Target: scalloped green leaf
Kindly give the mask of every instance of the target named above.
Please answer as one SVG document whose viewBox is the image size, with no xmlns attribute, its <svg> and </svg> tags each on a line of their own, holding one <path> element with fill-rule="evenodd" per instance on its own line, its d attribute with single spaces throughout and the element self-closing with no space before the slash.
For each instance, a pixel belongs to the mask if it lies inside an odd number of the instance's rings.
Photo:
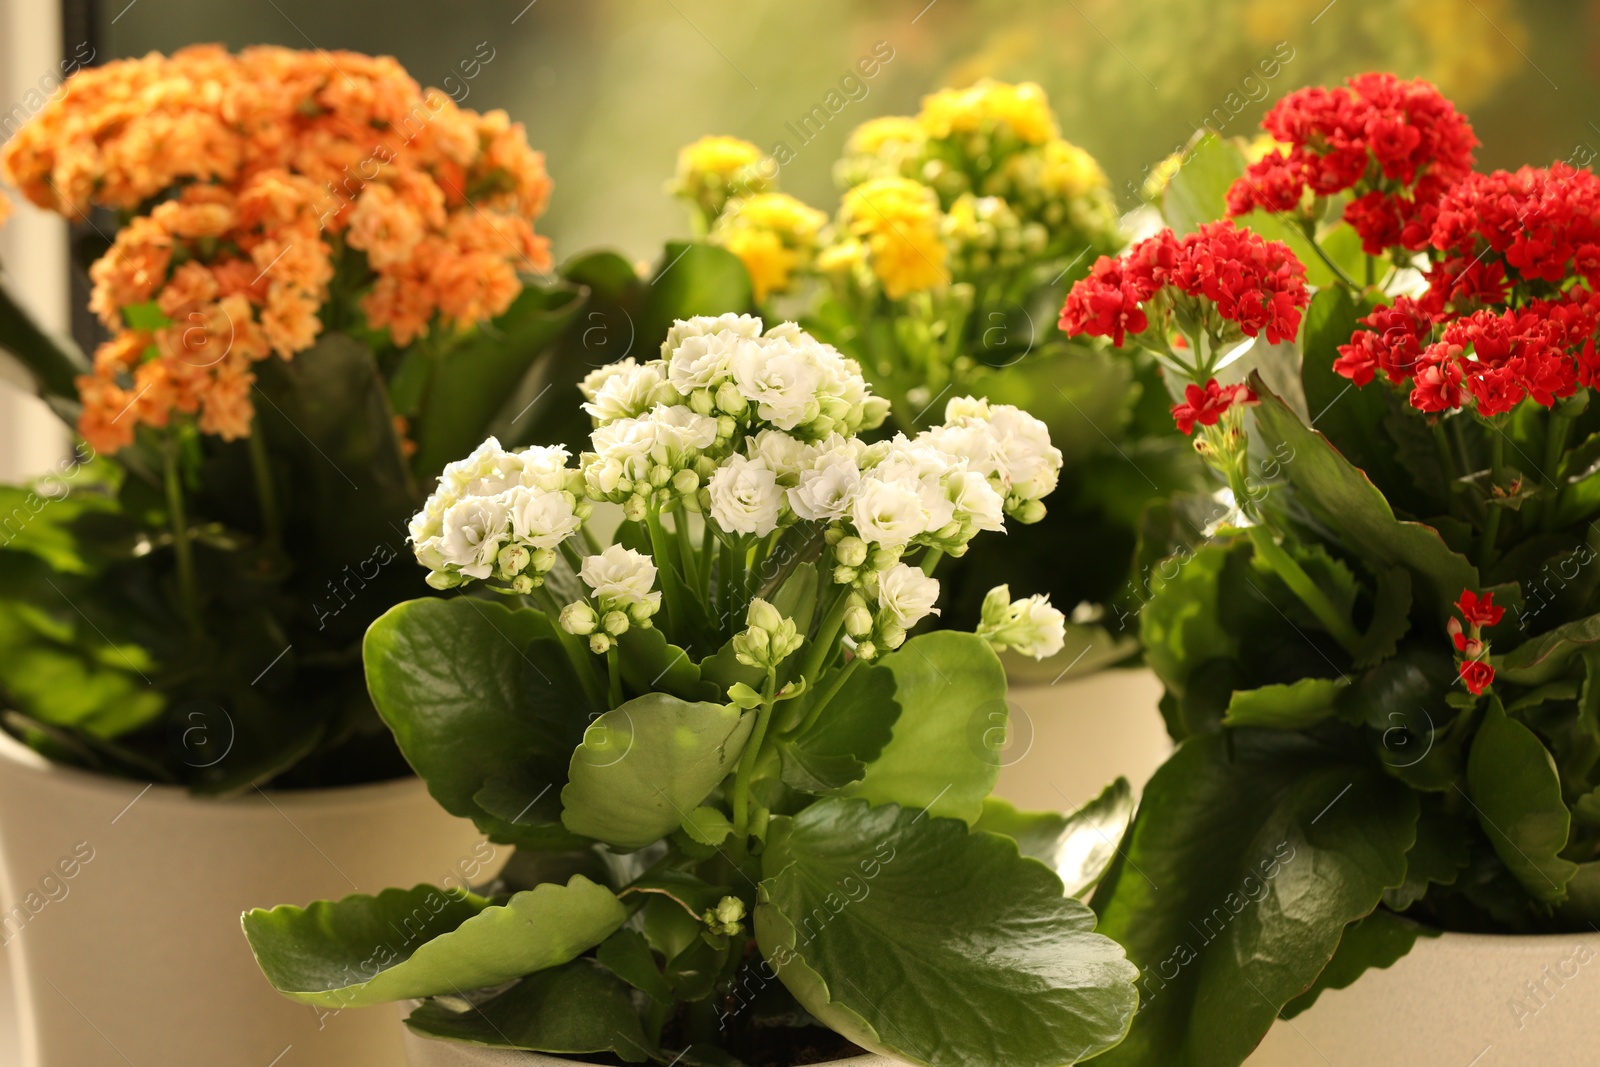
<svg viewBox="0 0 1600 1067">
<path fill-rule="evenodd" d="M 713 682 L 702 680 L 700 669 L 685 650 L 668 642 L 661 630 L 653 626 L 647 629 L 634 626 L 621 635 L 618 641 L 624 681 L 631 690 L 639 693 L 665 692 L 685 700 L 716 700 L 724 695 Z"/>
<path fill-rule="evenodd" d="M 687 702 L 665 693 L 648 693 L 601 715 L 584 733 L 582 743 L 571 755 L 568 785 L 562 790 L 563 824 L 574 833 L 624 848 L 642 848 L 674 831 L 735 767 L 756 718 L 732 705 Z"/>
<path fill-rule="evenodd" d="M 427 783 L 430 792 L 448 812 L 471 819 L 495 839 L 536 847 L 567 847 L 581 843 L 557 824 L 524 825 L 529 817 L 553 818 L 553 811 L 535 806 L 544 797 L 554 797 L 565 783 L 572 750 L 580 743 L 591 710 L 577 676 L 543 613 L 466 597 L 416 600 L 394 606 L 370 627 L 363 650 L 372 699 L 409 763 Z"/>
<path fill-rule="evenodd" d="M 245 912 L 241 922 L 259 966 L 279 992 L 297 1001 L 336 1009 L 471 990 L 494 985 L 568 962 L 614 933 L 626 919 L 626 909 L 610 890 L 576 874 L 566 884 L 549 883 L 512 895 L 503 906 L 470 894 L 452 893 L 431 885 L 316 902 L 307 907 L 282 906 Z"/>
<path fill-rule="evenodd" d="M 562 1055 L 613 1053 L 626 1062 L 644 1062 L 650 1058 L 650 1048 L 627 985 L 593 961 L 585 959 L 527 976 L 504 992 L 470 1007 L 440 1000 L 428 1000 L 406 1018 L 407 1027 L 429 1037 L 483 1047 L 524 1050 Z"/>
<path fill-rule="evenodd" d="M 1425 524 L 1397 519 L 1387 500 L 1362 471 L 1350 463 L 1320 432 L 1308 426 L 1281 400 L 1254 377 L 1253 384 L 1262 401 L 1254 410 L 1258 434 L 1269 449 L 1288 448 L 1289 459 L 1280 460 L 1284 473 L 1310 511 L 1341 539 L 1346 549 L 1372 566 L 1406 567 L 1422 582 L 1424 593 L 1443 619 L 1463 590 L 1480 588 L 1477 570 L 1466 558 L 1450 550 L 1437 530 Z"/>
<path fill-rule="evenodd" d="M 996 797 L 986 799 L 983 816 L 973 829 L 1004 834 L 1017 842 L 1021 854 L 1043 861 L 1061 878 L 1068 896 L 1078 896 L 1096 884 L 1114 857 L 1135 809 L 1135 799 L 1128 779 L 1119 777 L 1094 798 L 1072 813 L 1019 811 L 1006 801 Z"/>
<path fill-rule="evenodd" d="M 975 823 L 982 814 L 983 802 L 996 785 L 999 767 L 995 749 L 985 743 L 984 735 L 1007 710 L 1005 671 L 988 643 L 971 633 L 939 631 L 915 637 L 879 662 L 894 676 L 894 699 L 902 708 L 887 746 L 867 766 L 863 779 L 849 787 L 849 793 L 877 804 L 897 804 Z"/>
<path fill-rule="evenodd" d="M 1557 677 L 1564 672 L 1574 656 L 1578 655 L 1600 643 L 1600 614 L 1596 614 L 1563 625 L 1522 643 L 1506 654 L 1492 657 L 1499 680 L 1526 686 L 1538 685 Z"/>
<path fill-rule="evenodd" d="M 1336 714 L 1339 697 L 1350 684 L 1349 677 L 1333 678 L 1302 678 L 1293 683 L 1269 685 L 1250 690 L 1238 690 L 1233 693 L 1223 720 L 1223 725 L 1235 727 L 1260 727 L 1291 730 L 1304 729 L 1331 718 Z"/>
<path fill-rule="evenodd" d="M 812 794 L 825 794 L 861 780 L 866 773 L 866 764 L 875 759 L 890 740 L 901 711 L 893 672 L 887 667 L 859 665 L 806 731 L 778 745 L 783 782 L 792 788 Z M 814 688 L 813 697 L 827 691 L 827 676 Z"/>
<path fill-rule="evenodd" d="M 1125 1033 L 1138 1002 L 1132 983 L 1136 973 L 1117 944 L 1095 932 L 1093 912 L 1063 893 L 1061 881 L 1043 865 L 1020 855 L 1013 840 L 997 834 L 970 831 L 963 823 L 893 806 L 874 808 L 859 800 L 823 800 L 791 818 L 773 820 L 754 925 L 760 946 L 779 977 L 808 1011 L 859 1045 L 914 1063 L 939 1067 L 1002 1064 L 1012 1067 L 1054 1067 L 1088 1057 L 1112 1045 Z"/>
<path fill-rule="evenodd" d="M 1568 843 L 1571 816 L 1562 798 L 1561 783 L 1553 757 L 1531 729 L 1506 715 L 1498 700 L 1492 698 L 1471 747 L 1467 763 L 1467 797 L 1497 854 L 1524 888 L 1536 899 L 1550 904 L 1561 902 L 1578 867 L 1559 855 Z"/>
<path fill-rule="evenodd" d="M 1122 943 L 1141 970 L 1142 1007 L 1126 1041 L 1096 1061 L 1110 1067 L 1238 1067 L 1270 1028 L 1280 1008 L 1311 985 L 1335 953 L 1346 926 L 1375 910 L 1385 889 L 1402 881 L 1418 815 L 1417 795 L 1389 776 L 1364 750 L 1331 747 L 1301 732 L 1238 729 L 1189 737 L 1147 784 L 1131 831 L 1092 900 L 1103 932 Z"/>
<path fill-rule="evenodd" d="M 1380 909 L 1346 927 L 1337 950 L 1312 987 L 1286 1004 L 1280 1012 L 1282 1018 L 1291 1019 L 1310 1008 L 1325 990 L 1348 988 L 1368 970 L 1387 968 L 1409 952 L 1419 937 L 1436 937 L 1440 932 L 1385 910 Z"/>
</svg>

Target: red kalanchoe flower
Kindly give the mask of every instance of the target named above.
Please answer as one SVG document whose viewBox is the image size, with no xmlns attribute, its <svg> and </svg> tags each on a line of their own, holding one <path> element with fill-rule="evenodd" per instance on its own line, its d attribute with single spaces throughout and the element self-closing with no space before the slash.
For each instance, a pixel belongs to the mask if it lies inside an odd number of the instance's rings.
<svg viewBox="0 0 1600 1067">
<path fill-rule="evenodd" d="M 1376 371 L 1382 371 L 1391 383 L 1400 384 L 1412 376 L 1418 359 L 1431 338 L 1435 316 L 1411 297 L 1401 296 L 1390 306 L 1380 306 L 1360 321 L 1368 330 L 1354 333 L 1350 343 L 1338 347 L 1339 357 L 1333 365 L 1335 371 L 1360 386 L 1370 383 Z"/>
<path fill-rule="evenodd" d="M 1493 601 L 1494 595 L 1492 591 L 1481 596 L 1469 589 L 1465 589 L 1455 605 L 1465 621 L 1475 627 L 1497 625 L 1503 617 L 1504 609 L 1495 605 Z"/>
<path fill-rule="evenodd" d="M 1233 406 L 1255 404 L 1259 399 L 1246 384 L 1222 386 L 1213 377 L 1202 386 L 1191 384 L 1186 387 L 1184 401 L 1172 407 L 1172 414 L 1179 430 L 1186 435 L 1192 435 L 1196 424 L 1214 426 Z"/>
<path fill-rule="evenodd" d="M 1427 246 L 1434 206 L 1446 189 L 1470 173 L 1477 140 L 1468 122 L 1435 87 L 1421 80 L 1407 82 L 1387 73 L 1367 73 L 1350 78 L 1342 88 L 1306 88 L 1284 96 L 1263 118 L 1262 128 L 1288 146 L 1255 162 L 1229 190 L 1226 209 L 1232 217 L 1260 208 L 1276 212 L 1298 208 L 1307 190 L 1320 197 L 1354 189 L 1356 197 L 1346 208 L 1344 219 L 1359 233 L 1368 254 L 1379 254 L 1396 244 L 1415 251 Z"/>
<path fill-rule="evenodd" d="M 1471 694 L 1475 696 L 1481 695 L 1493 682 L 1495 675 L 1494 668 L 1484 659 L 1467 659 L 1461 665 L 1459 671 L 1459 680 L 1463 682 Z"/>
<path fill-rule="evenodd" d="M 1452 255 L 1444 263 L 1479 262 L 1491 252 L 1515 273 L 1515 279 L 1560 283 L 1574 275 L 1582 276 L 1593 289 L 1600 281 L 1600 179 L 1588 170 L 1579 170 L 1559 161 L 1546 168 L 1523 167 L 1514 172 L 1496 171 L 1490 174 L 1471 174 L 1441 198 L 1430 237 L 1433 247 Z"/>
<path fill-rule="evenodd" d="M 1123 345 L 1127 333 L 1141 333 L 1151 325 L 1143 305 L 1165 286 L 1212 303 L 1222 318 L 1236 324 L 1243 334 L 1252 338 L 1264 332 L 1272 344 L 1294 338 L 1309 300 L 1304 267 L 1285 244 L 1267 240 L 1226 220 L 1203 225 L 1199 230 L 1180 239 L 1168 230 L 1139 243 L 1120 259 L 1100 257 L 1088 276 L 1072 286 L 1063 307 L 1058 325 L 1070 336 L 1085 334 L 1109 337 L 1114 345 Z"/>
</svg>

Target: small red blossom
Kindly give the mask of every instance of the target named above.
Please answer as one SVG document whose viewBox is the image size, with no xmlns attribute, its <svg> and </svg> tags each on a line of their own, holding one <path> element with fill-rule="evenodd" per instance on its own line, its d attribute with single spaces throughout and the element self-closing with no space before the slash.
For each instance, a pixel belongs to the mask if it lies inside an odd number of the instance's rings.
<svg viewBox="0 0 1600 1067">
<path fill-rule="evenodd" d="M 1430 238 L 1433 247 L 1466 262 L 1497 261 L 1503 263 L 1502 276 L 1509 272 L 1515 281 L 1536 280 L 1558 284 L 1577 274 L 1593 287 L 1600 282 L 1600 177 L 1558 161 L 1547 168 L 1523 167 L 1514 172 L 1501 171 L 1467 176 L 1440 199 Z"/>
<path fill-rule="evenodd" d="M 1435 205 L 1447 189 L 1470 173 L 1477 140 L 1469 123 L 1434 86 L 1419 79 L 1407 82 L 1384 72 L 1357 75 L 1338 88 L 1311 87 L 1288 94 L 1265 115 L 1261 127 L 1286 146 L 1251 165 L 1227 193 L 1227 211 L 1233 217 L 1260 208 L 1273 212 L 1299 209 L 1307 191 L 1321 197 L 1352 189 L 1357 196 L 1346 206 L 1344 219 L 1358 232 L 1369 255 L 1397 245 L 1416 251 L 1428 246 Z"/>
<path fill-rule="evenodd" d="M 1255 404 L 1259 399 L 1246 384 L 1223 386 L 1214 379 L 1210 379 L 1202 386 L 1191 384 L 1186 387 L 1184 401 L 1172 407 L 1172 414 L 1179 430 L 1186 435 L 1192 435 L 1196 424 L 1208 426 L 1215 425 L 1233 406 Z"/>
<path fill-rule="evenodd" d="M 1470 693 L 1475 696 L 1481 695 L 1493 682 L 1495 675 L 1494 667 L 1484 659 L 1467 659 L 1460 665 L 1459 680 L 1463 682 Z"/>
<path fill-rule="evenodd" d="M 1142 333 L 1150 324 L 1144 304 L 1165 287 L 1212 303 L 1222 318 L 1234 323 L 1245 336 L 1254 337 L 1264 332 L 1271 343 L 1280 343 L 1296 336 L 1304 308 L 1309 304 L 1304 267 L 1285 244 L 1267 240 L 1226 220 L 1205 225 L 1179 240 L 1169 229 L 1136 245 L 1122 258 L 1101 257 L 1088 275 L 1073 286 L 1064 303 L 1058 325 L 1070 336 L 1085 334 L 1108 337 L 1120 347 L 1128 334 Z"/>
<path fill-rule="evenodd" d="M 1435 316 L 1410 297 L 1400 296 L 1393 305 L 1378 307 L 1360 322 L 1369 329 L 1352 334 L 1351 342 L 1338 347 L 1339 357 L 1334 363 L 1334 370 L 1360 387 L 1373 381 L 1375 372 L 1382 371 L 1391 383 L 1400 384 L 1413 375 L 1416 363 L 1424 348 L 1430 342 Z"/>
<path fill-rule="evenodd" d="M 1494 626 L 1500 622 L 1504 614 L 1504 609 L 1493 604 L 1494 593 L 1488 592 L 1480 596 L 1472 590 L 1468 589 L 1463 591 L 1455 606 L 1465 621 L 1474 626 Z"/>
</svg>

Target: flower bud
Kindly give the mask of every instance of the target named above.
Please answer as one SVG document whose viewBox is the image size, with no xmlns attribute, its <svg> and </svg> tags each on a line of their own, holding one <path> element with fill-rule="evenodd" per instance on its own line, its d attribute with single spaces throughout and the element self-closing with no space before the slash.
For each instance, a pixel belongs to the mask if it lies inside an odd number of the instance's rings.
<svg viewBox="0 0 1600 1067">
<path fill-rule="evenodd" d="M 667 485 L 672 479 L 674 473 L 670 467 L 658 464 L 651 468 L 648 479 L 651 485 L 657 488 Z"/>
<path fill-rule="evenodd" d="M 725 440 L 732 438 L 737 429 L 737 422 L 732 416 L 724 415 L 718 418 L 718 437 Z"/>
<path fill-rule="evenodd" d="M 512 591 L 520 595 L 530 594 L 541 581 L 527 574 L 522 574 L 515 577 L 510 583 Z"/>
<path fill-rule="evenodd" d="M 833 572 L 833 581 L 837 584 L 845 585 L 853 583 L 857 577 L 857 572 L 855 568 L 843 566 L 837 566 Z"/>
<path fill-rule="evenodd" d="M 623 512 L 626 520 L 638 522 L 644 520 L 648 512 L 648 497 L 635 495 L 629 497 L 623 504 Z"/>
<path fill-rule="evenodd" d="M 689 397 L 689 407 L 697 414 L 704 416 L 711 416 L 715 410 L 715 398 L 709 389 L 698 389 L 692 391 Z"/>
<path fill-rule="evenodd" d="M 607 635 L 603 633 L 595 633 L 589 637 L 589 645 L 592 652 L 596 654 L 604 654 L 611 648 L 613 643 L 611 638 Z"/>
<path fill-rule="evenodd" d="M 858 596 L 852 595 L 852 599 L 844 614 L 844 626 L 846 633 L 855 638 L 863 638 L 872 632 L 873 620 L 872 614 Z"/>
<path fill-rule="evenodd" d="M 1009 513 L 1021 524 L 1033 524 L 1041 520 L 1046 515 L 1046 506 L 1041 500 L 1033 499 L 1022 502 Z"/>
<path fill-rule="evenodd" d="M 742 416 L 746 410 L 747 401 L 736 385 L 730 381 L 722 383 L 716 393 L 716 407 L 726 416 Z"/>
<path fill-rule="evenodd" d="M 556 551 L 547 547 L 533 550 L 531 561 L 533 570 L 538 574 L 543 574 L 548 572 L 554 567 L 556 559 Z"/>
<path fill-rule="evenodd" d="M 898 648 L 903 644 L 906 638 L 906 631 L 901 627 L 893 623 L 886 623 L 880 630 L 880 638 L 883 645 L 891 650 Z"/>
<path fill-rule="evenodd" d="M 462 585 L 466 579 L 459 572 L 443 571 L 431 571 L 425 579 L 427 586 L 437 590 L 448 590 Z"/>
<path fill-rule="evenodd" d="M 836 546 L 845 535 L 843 528 L 836 525 L 830 525 L 824 532 L 824 542 L 830 546 Z"/>
<path fill-rule="evenodd" d="M 876 648 L 872 642 L 862 642 L 857 644 L 855 651 L 855 655 L 866 662 L 876 658 L 877 652 Z"/>
<path fill-rule="evenodd" d="M 779 610 L 769 602 L 758 597 L 752 600 L 747 612 L 747 625 L 760 628 L 772 633 L 780 629 L 784 623 L 784 618 Z"/>
<path fill-rule="evenodd" d="M 531 555 L 528 549 L 522 545 L 512 544 L 501 549 L 498 553 L 496 559 L 500 571 L 507 576 L 514 576 L 523 571 L 531 560 Z"/>
<path fill-rule="evenodd" d="M 700 485 L 700 480 L 697 474 L 692 470 L 684 469 L 676 472 L 671 479 L 672 488 L 680 495 L 685 496 L 696 493 Z"/>
<path fill-rule="evenodd" d="M 614 610 L 606 613 L 601 621 L 605 631 L 614 636 L 619 636 L 629 630 L 630 620 L 626 611 Z"/>
<path fill-rule="evenodd" d="M 560 613 L 559 622 L 564 631 L 575 635 L 584 636 L 593 633 L 598 625 L 598 618 L 593 608 L 586 601 L 576 601 L 566 605 Z"/>
<path fill-rule="evenodd" d="M 868 552 L 866 543 L 858 537 L 846 536 L 841 539 L 835 547 L 835 556 L 840 563 L 848 567 L 860 567 L 866 560 Z"/>
</svg>

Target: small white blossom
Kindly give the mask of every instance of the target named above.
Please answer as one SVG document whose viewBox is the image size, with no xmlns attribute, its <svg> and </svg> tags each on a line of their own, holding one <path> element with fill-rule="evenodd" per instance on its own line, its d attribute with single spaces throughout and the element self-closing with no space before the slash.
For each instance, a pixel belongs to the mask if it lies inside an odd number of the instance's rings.
<svg viewBox="0 0 1600 1067">
<path fill-rule="evenodd" d="M 517 541 L 542 549 L 553 549 L 579 529 L 581 520 L 575 511 L 575 502 L 571 494 L 561 491 L 547 491 L 519 486 L 508 491 L 503 498 L 509 510 L 513 534 Z"/>
<path fill-rule="evenodd" d="M 488 578 L 493 570 L 496 556 L 508 533 L 509 517 L 505 504 L 497 498 L 470 497 L 451 506 L 443 515 L 443 532 L 437 543 L 439 558 L 444 564 L 456 568 L 465 576 L 478 579 Z"/>
<path fill-rule="evenodd" d="M 730 313 L 717 316 L 698 316 L 685 320 L 678 320 L 670 328 L 661 350 L 662 359 L 668 359 L 689 338 L 725 333 L 742 338 L 756 338 L 760 336 L 763 328 L 762 320 L 754 316 Z"/>
<path fill-rule="evenodd" d="M 869 476 L 862 481 L 851 504 L 851 519 L 860 538 L 867 543 L 904 546 L 927 530 L 927 518 L 917 486 L 903 484 L 897 481 L 885 481 Z"/>
<path fill-rule="evenodd" d="M 600 370 L 610 372 L 600 382 L 598 388 L 589 388 L 599 370 L 585 378 L 583 391 L 588 400 L 582 407 L 599 425 L 619 419 L 636 417 L 653 408 L 660 398 L 666 380 L 660 363 L 637 364 L 631 357 Z"/>
<path fill-rule="evenodd" d="M 753 437 L 748 439 L 746 446 L 750 458 L 762 460 L 784 485 L 794 485 L 801 470 L 811 464 L 815 454 L 813 447 L 781 431 L 770 429 L 762 429 Z"/>
<path fill-rule="evenodd" d="M 658 569 L 647 555 L 614 544 L 599 554 L 586 557 L 579 570 L 579 576 L 590 589 L 606 611 L 659 601 L 660 592 L 652 592 Z"/>
<path fill-rule="evenodd" d="M 936 604 L 940 589 L 939 581 L 923 573 L 921 569 L 902 563 L 897 563 L 881 574 L 878 581 L 878 597 L 880 610 L 887 621 L 903 630 L 908 630 L 929 614 L 939 614 Z"/>
<path fill-rule="evenodd" d="M 817 394 L 822 377 L 812 350 L 814 344 L 796 343 L 786 337 L 762 341 L 743 341 L 734 354 L 731 367 L 734 382 L 745 399 L 755 404 L 760 418 L 783 430 L 792 430 L 815 417 L 820 409 Z"/>
<path fill-rule="evenodd" d="M 776 474 L 762 462 L 735 455 L 713 473 L 708 484 L 711 517 L 724 531 L 765 535 L 776 529 L 784 501 L 783 489 L 777 484 Z"/>
<path fill-rule="evenodd" d="M 1000 585 L 991 590 L 984 599 L 977 634 L 987 640 L 997 649 L 1011 648 L 1022 654 L 1042 660 L 1059 652 L 1064 648 L 1065 618 L 1061 612 L 1049 604 L 1048 596 L 1036 595 L 1015 601 L 1011 600 L 1008 585 Z"/>
<path fill-rule="evenodd" d="M 829 449 L 816 456 L 810 468 L 799 472 L 797 485 L 786 492 L 790 506 L 797 515 L 806 520 L 831 522 L 843 519 L 849 515 L 861 478 L 856 458 L 848 449 Z"/>
<path fill-rule="evenodd" d="M 734 354 L 741 341 L 752 340 L 730 331 L 687 337 L 670 354 L 667 365 L 667 378 L 672 387 L 684 397 L 699 389 L 713 389 L 728 378 Z"/>
</svg>

